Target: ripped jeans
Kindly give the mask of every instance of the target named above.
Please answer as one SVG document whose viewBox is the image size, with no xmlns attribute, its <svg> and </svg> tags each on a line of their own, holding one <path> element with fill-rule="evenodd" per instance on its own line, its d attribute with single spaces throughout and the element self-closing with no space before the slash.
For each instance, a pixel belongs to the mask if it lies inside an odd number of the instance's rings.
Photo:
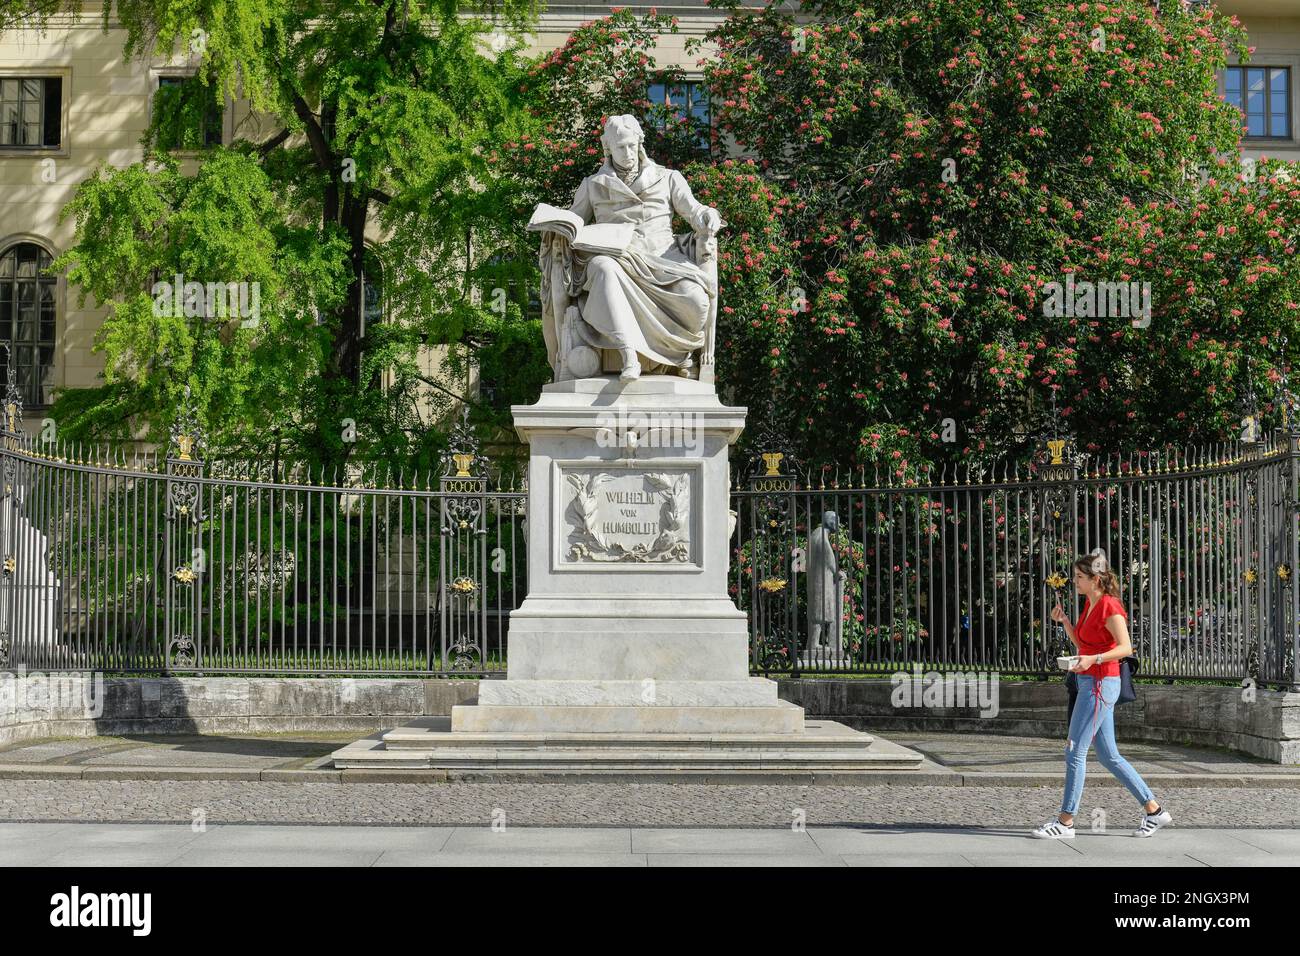
<svg viewBox="0 0 1300 956">
<path fill-rule="evenodd" d="M 1099 762 L 1117 778 L 1142 805 L 1154 799 L 1154 795 L 1142 778 L 1118 751 L 1114 734 L 1113 710 L 1120 692 L 1120 677 L 1102 677 L 1099 689 L 1097 679 L 1090 675 L 1077 674 L 1078 692 L 1071 718 L 1066 753 L 1066 778 L 1061 813 L 1076 814 L 1083 790 L 1087 755 L 1090 745 L 1095 742 Z"/>
</svg>

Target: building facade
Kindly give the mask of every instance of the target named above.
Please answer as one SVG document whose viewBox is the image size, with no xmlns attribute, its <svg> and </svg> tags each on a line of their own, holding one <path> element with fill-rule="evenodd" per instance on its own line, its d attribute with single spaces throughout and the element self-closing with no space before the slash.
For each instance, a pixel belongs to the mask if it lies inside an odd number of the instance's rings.
<svg viewBox="0 0 1300 956">
<path fill-rule="evenodd" d="M 12 341 L 18 382 L 28 409 L 38 414 L 58 389 L 100 385 L 103 362 L 92 346 L 105 311 L 92 301 L 80 306 L 75 292 L 48 264 L 72 243 L 75 223 L 59 218 L 80 182 L 100 165 L 127 166 L 143 160 L 142 137 L 155 109 L 173 109 L 187 92 L 182 80 L 194 71 L 198 58 L 123 59 L 124 31 L 103 28 L 100 4 L 88 1 L 80 17 L 57 16 L 45 30 L 15 29 L 0 35 L 0 341 Z M 1229 68 L 1220 79 L 1224 96 L 1241 106 L 1249 132 L 1243 154 L 1300 160 L 1300 0 L 1219 0 L 1221 10 L 1240 16 L 1256 49 L 1250 64 Z M 182 150 L 243 138 L 257 140 L 273 133 L 270 119 L 252 114 L 242 102 L 230 102 L 199 129 L 178 131 L 173 145 Z M 680 33 L 660 39 L 657 63 L 699 75 L 698 56 L 685 51 L 686 40 L 709 31 L 721 17 L 700 3 L 656 7 L 679 18 Z M 547 10 L 530 42 L 530 53 L 558 48 L 578 25 L 608 12 L 609 6 L 554 5 Z M 690 82 L 685 87 L 647 91 L 692 111 L 708 110 L 702 87 Z M 382 315 L 382 302 L 377 292 L 370 309 Z"/>
</svg>

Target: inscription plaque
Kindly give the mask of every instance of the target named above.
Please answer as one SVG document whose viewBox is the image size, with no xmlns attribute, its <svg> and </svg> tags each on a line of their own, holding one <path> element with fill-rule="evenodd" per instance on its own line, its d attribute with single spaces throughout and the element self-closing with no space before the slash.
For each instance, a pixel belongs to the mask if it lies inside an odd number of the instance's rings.
<svg viewBox="0 0 1300 956">
<path fill-rule="evenodd" d="M 566 562 L 631 562 L 685 564 L 693 562 L 691 536 L 693 487 L 696 476 L 694 469 L 650 467 L 645 469 L 564 468 L 560 473 L 564 540 L 561 549 Z"/>
</svg>

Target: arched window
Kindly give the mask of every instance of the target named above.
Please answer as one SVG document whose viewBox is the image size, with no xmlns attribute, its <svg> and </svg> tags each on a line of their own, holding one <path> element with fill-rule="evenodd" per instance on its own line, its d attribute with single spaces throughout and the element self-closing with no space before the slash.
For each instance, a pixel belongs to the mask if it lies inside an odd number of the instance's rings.
<svg viewBox="0 0 1300 956">
<path fill-rule="evenodd" d="M 52 256 L 35 243 L 23 242 L 0 251 L 0 340 L 11 343 L 17 386 L 25 406 L 44 406 L 50 402 L 52 392 L 56 318 L 57 277 L 50 272 Z M 0 385 L 7 385 L 8 369 L 0 364 Z"/>
<path fill-rule="evenodd" d="M 363 302 L 361 332 L 364 336 L 366 330 L 370 325 L 381 323 L 384 318 L 384 295 L 382 263 L 372 250 L 367 248 L 364 255 L 362 277 Z"/>
</svg>

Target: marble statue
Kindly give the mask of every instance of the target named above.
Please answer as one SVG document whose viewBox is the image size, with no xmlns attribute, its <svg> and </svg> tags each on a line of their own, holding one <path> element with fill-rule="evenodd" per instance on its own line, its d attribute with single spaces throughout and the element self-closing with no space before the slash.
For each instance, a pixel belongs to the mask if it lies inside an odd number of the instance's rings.
<svg viewBox="0 0 1300 956">
<path fill-rule="evenodd" d="M 842 656 L 842 622 L 845 573 L 839 568 L 838 557 L 832 545 L 832 536 L 840 529 L 836 511 L 824 511 L 821 524 L 815 528 L 809 538 L 806 582 L 807 590 L 808 636 L 807 654 L 811 657 L 828 656 L 836 660 Z"/>
<path fill-rule="evenodd" d="M 620 381 L 634 380 L 645 370 L 713 381 L 713 340 L 717 309 L 716 235 L 725 224 L 717 210 L 696 201 L 683 174 L 659 165 L 645 155 L 643 132 L 636 118 L 625 114 L 608 118 L 602 136 L 604 164 L 582 182 L 567 213 L 542 204 L 529 227 L 543 232 L 540 256 L 544 336 L 556 381 L 597 376 L 616 357 Z M 623 224 L 624 231 L 608 230 L 584 245 L 582 224 Z M 549 229 L 542 210 L 571 218 L 567 231 Z M 674 236 L 671 221 L 675 212 L 691 226 L 690 232 Z"/>
<path fill-rule="evenodd" d="M 612 116 L 603 129 L 604 163 L 579 188 L 570 208 L 538 204 L 526 227 L 541 234 L 543 326 L 555 380 L 543 386 L 536 402 L 510 408 L 515 434 L 528 446 L 526 598 L 510 613 L 506 679 L 480 682 L 476 699 L 452 706 L 450 728 L 415 723 L 333 754 L 336 768 L 410 767 L 663 773 L 664 767 L 726 773 L 741 770 L 868 772 L 921 766 L 923 756 L 899 747 L 871 750 L 872 736 L 826 720 L 806 721 L 803 708 L 780 697 L 776 681 L 751 675 L 750 617 L 732 600 L 730 565 L 736 513 L 730 509 L 730 454 L 744 427 L 748 409 L 722 403 L 713 376 L 714 330 L 718 304 L 716 234 L 725 226 L 716 210 L 697 201 L 681 173 L 658 166 L 644 154 L 642 129 L 632 116 Z M 828 511 L 810 541 L 809 603 L 819 625 L 812 632 L 820 660 L 842 662 L 840 619 L 844 580 L 832 547 L 839 520 Z M 674 215 L 685 221 L 690 232 L 673 235 Z M 620 422 L 620 441 L 608 441 L 611 421 Z M 572 745 L 550 746 L 562 734 Z"/>
</svg>

